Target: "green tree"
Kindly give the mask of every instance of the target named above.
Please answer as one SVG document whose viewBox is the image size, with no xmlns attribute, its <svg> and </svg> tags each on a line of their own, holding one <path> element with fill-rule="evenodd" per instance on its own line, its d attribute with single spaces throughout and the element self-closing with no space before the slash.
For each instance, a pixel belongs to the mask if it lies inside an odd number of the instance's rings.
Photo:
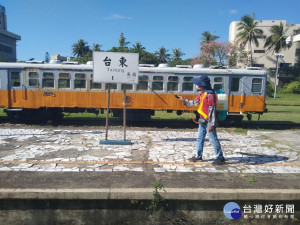
<svg viewBox="0 0 300 225">
<path fill-rule="evenodd" d="M 126 42 L 126 39 L 123 33 L 121 33 L 119 39 L 119 48 L 121 49 L 128 48 L 126 46 L 131 42 Z"/>
<path fill-rule="evenodd" d="M 204 33 L 203 31 L 201 38 L 200 38 L 202 42 L 207 43 L 208 43 L 212 41 L 214 41 L 220 37 L 215 35 L 214 35 L 209 32 L 210 31 L 205 31 Z"/>
<path fill-rule="evenodd" d="M 133 51 L 137 53 L 140 53 L 145 50 L 145 47 L 142 46 L 141 42 L 135 42 L 137 43 L 133 44 Z"/>
<path fill-rule="evenodd" d="M 103 46 L 98 44 L 93 44 L 93 48 L 92 51 L 101 51 L 101 49 L 99 49 Z"/>
<path fill-rule="evenodd" d="M 79 62 L 81 64 L 85 64 L 89 61 L 93 61 L 92 51 L 89 51 L 89 52 L 84 55 L 85 56 L 75 58 L 71 61 L 74 61 Z"/>
<path fill-rule="evenodd" d="M 247 64 L 247 54 L 241 46 L 235 42 L 228 44 L 229 50 L 229 52 L 227 56 L 227 64 L 229 67 L 230 68 L 234 68 L 238 66 L 240 64 Z"/>
<path fill-rule="evenodd" d="M 173 61 L 181 61 L 182 60 L 181 57 L 186 54 L 182 52 L 180 48 L 176 48 L 172 50 L 173 52 L 173 56 L 172 54 Z"/>
<path fill-rule="evenodd" d="M 74 55 L 78 57 L 82 57 L 90 51 L 90 49 L 86 42 L 82 39 L 79 39 L 77 42 L 72 45 L 73 56 Z"/>
<path fill-rule="evenodd" d="M 153 64 L 157 65 L 159 64 L 159 60 L 158 59 L 154 54 L 146 51 L 141 51 L 143 52 L 139 53 L 139 63 L 142 64 Z"/>
<path fill-rule="evenodd" d="M 177 65 L 191 65 L 191 63 L 192 59 L 190 58 L 186 59 L 177 61 L 172 61 L 168 62 L 169 66 L 171 67 L 175 67 Z"/>
<path fill-rule="evenodd" d="M 264 47 L 267 47 L 267 50 L 273 50 L 273 53 L 277 53 L 284 49 L 288 48 L 292 45 L 291 44 L 287 44 L 286 41 L 287 36 L 286 34 L 290 26 L 287 26 L 286 29 L 281 21 L 280 24 L 281 25 L 273 25 L 270 29 L 271 35 L 267 37 L 265 43 Z"/>
<path fill-rule="evenodd" d="M 238 29 L 239 33 L 237 35 L 237 40 L 244 48 L 248 43 L 250 58 L 250 66 L 254 65 L 253 64 L 252 49 L 252 44 L 253 42 L 257 48 L 259 45 L 257 38 L 258 37 L 263 35 L 263 31 L 260 29 L 256 27 L 258 27 L 258 23 L 259 22 L 255 21 L 255 15 L 254 12 L 252 16 L 248 15 L 243 16 L 238 24 Z"/>
<path fill-rule="evenodd" d="M 169 51 L 166 49 L 162 46 L 163 47 L 160 47 L 158 51 L 155 52 L 155 54 L 158 58 L 159 62 L 164 63 L 168 62 L 170 57 L 170 54 L 166 53 Z"/>
</svg>

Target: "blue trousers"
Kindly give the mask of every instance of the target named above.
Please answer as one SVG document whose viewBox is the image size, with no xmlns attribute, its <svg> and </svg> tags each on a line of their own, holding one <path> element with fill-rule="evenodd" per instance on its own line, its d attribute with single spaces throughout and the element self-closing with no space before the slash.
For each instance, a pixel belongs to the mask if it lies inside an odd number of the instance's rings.
<svg viewBox="0 0 300 225">
<path fill-rule="evenodd" d="M 208 123 L 204 124 L 199 124 L 198 134 L 197 138 L 196 151 L 196 157 L 202 157 L 203 152 L 203 148 L 206 134 L 208 133 L 209 140 L 212 145 L 214 149 L 214 153 L 216 158 L 223 158 L 223 154 L 220 143 L 217 136 L 216 129 L 215 127 L 212 132 L 208 132 Z"/>
</svg>

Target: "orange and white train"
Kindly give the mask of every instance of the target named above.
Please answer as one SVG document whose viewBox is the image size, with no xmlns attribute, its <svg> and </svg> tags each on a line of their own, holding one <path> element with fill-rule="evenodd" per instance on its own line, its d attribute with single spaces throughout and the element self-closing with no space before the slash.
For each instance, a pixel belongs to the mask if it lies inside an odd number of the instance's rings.
<svg viewBox="0 0 300 225">
<path fill-rule="evenodd" d="M 179 115 L 188 109 L 173 95 L 180 95 L 190 99 L 196 98 L 198 93 L 191 79 L 205 74 L 209 76 L 212 86 L 218 92 L 218 117 L 220 121 L 224 120 L 241 121 L 243 114 L 250 115 L 254 113 L 263 114 L 266 110 L 265 98 L 266 94 L 267 72 L 257 68 L 235 69 L 222 69 L 204 68 L 200 65 L 170 67 L 166 64 L 161 64 L 157 67 L 147 64 L 139 64 L 139 84 L 111 84 L 110 107 L 114 116 L 121 116 L 123 108 L 123 89 L 126 88 L 127 116 L 133 119 L 140 118 L 144 119 L 149 118 L 158 110 L 175 111 Z M 102 112 L 107 106 L 108 84 L 93 82 L 93 63 L 79 64 L 72 62 L 54 62 L 48 63 L 36 62 L 28 63 L 0 63 L 0 105 L 10 118 L 29 118 L 40 119 L 52 117 L 61 118 L 63 112 L 82 112 L 86 111 L 97 113 Z"/>
</svg>

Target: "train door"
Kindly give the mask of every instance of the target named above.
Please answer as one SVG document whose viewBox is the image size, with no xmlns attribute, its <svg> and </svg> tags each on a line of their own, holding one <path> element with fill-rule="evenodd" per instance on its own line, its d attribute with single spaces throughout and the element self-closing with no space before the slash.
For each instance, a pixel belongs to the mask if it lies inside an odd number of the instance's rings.
<svg viewBox="0 0 300 225">
<path fill-rule="evenodd" d="M 15 69 L 11 70 L 8 70 L 8 74 L 7 72 L 8 78 L 8 84 L 7 88 L 8 92 L 8 108 L 18 108 L 22 107 L 22 100 L 24 96 L 22 95 L 24 94 L 22 90 L 23 86 L 21 70 Z"/>
<path fill-rule="evenodd" d="M 245 97 L 243 87 L 243 80 L 242 82 L 243 77 L 239 76 L 231 76 L 229 79 L 229 99 L 228 112 L 231 113 L 242 113 L 245 101 Z"/>
<path fill-rule="evenodd" d="M 26 85 L 27 86 L 23 88 L 26 90 L 24 101 L 25 101 L 24 104 L 28 108 L 36 108 L 36 104 L 37 106 L 40 102 L 40 100 L 38 92 L 40 88 L 39 77 L 39 73 L 38 69 L 32 68 L 27 68 L 25 73 L 24 74 L 24 82 Z"/>
<path fill-rule="evenodd" d="M 0 94 L 1 92 L 0 97 L 0 106 L 3 107 L 7 107 L 8 103 L 7 92 L 7 77 L 8 79 L 7 70 L 5 69 L 1 69 L 0 72 Z"/>
</svg>

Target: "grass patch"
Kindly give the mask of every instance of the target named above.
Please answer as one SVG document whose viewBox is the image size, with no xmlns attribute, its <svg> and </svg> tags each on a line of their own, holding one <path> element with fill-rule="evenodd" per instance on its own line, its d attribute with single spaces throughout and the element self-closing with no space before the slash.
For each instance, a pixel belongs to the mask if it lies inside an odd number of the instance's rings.
<svg viewBox="0 0 300 225">
<path fill-rule="evenodd" d="M 0 108 L 0 117 L 4 117 L 7 116 L 5 112 L 4 114 L 4 109 L 2 108 Z"/>
<path fill-rule="evenodd" d="M 299 102 L 300 94 L 293 94 L 283 93 L 279 93 L 278 95 L 277 93 L 276 99 L 270 97 L 266 99 L 267 106 L 270 105 L 289 105 L 291 106 L 296 105 L 300 105 L 300 100 Z"/>
<path fill-rule="evenodd" d="M 244 174 L 239 175 L 244 178 L 244 180 L 250 184 L 254 183 L 258 181 L 256 178 L 252 177 L 248 177 L 246 176 L 248 175 Z"/>
<path fill-rule="evenodd" d="M 176 112 L 177 111 L 174 111 L 170 113 L 169 113 L 165 111 L 156 111 L 154 116 L 151 116 L 151 119 L 156 120 L 191 120 L 191 114 L 186 112 L 181 115 L 177 115 Z M 195 119 L 195 115 L 193 115 L 194 117 Z"/>
<path fill-rule="evenodd" d="M 250 184 L 257 182 L 257 179 L 253 177 L 245 177 L 245 180 Z"/>
<path fill-rule="evenodd" d="M 248 131 L 248 129 L 239 128 L 235 128 L 234 127 L 233 132 L 246 134 Z"/>
<path fill-rule="evenodd" d="M 298 94 L 290 94 L 280 93 L 276 99 L 271 98 L 267 98 L 266 103 L 268 111 L 268 112 L 260 116 L 260 121 L 264 122 L 293 123 L 300 123 L 300 95 Z M 259 117 L 257 116 L 259 115 L 253 115 L 252 119 L 253 121 L 257 121 Z M 247 121 L 247 117 L 244 117 L 243 121 Z"/>
</svg>

